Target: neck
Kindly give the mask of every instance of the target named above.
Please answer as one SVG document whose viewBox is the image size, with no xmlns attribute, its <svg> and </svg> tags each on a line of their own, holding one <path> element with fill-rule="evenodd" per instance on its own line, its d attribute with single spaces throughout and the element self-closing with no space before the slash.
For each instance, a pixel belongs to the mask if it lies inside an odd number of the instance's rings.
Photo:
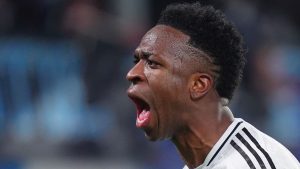
<svg viewBox="0 0 300 169">
<path fill-rule="evenodd" d="M 213 105 L 213 102 L 209 105 L 205 104 L 205 111 L 199 112 L 199 107 L 197 108 L 198 112 L 192 113 L 188 120 L 188 124 L 185 128 L 180 131 L 172 138 L 172 142 L 174 143 L 178 150 L 182 158 L 186 164 L 190 168 L 195 168 L 203 163 L 206 157 L 212 148 L 220 138 L 225 131 L 233 121 L 233 116 L 231 112 L 227 106 L 223 106 L 221 103 L 217 103 L 217 105 Z"/>
</svg>

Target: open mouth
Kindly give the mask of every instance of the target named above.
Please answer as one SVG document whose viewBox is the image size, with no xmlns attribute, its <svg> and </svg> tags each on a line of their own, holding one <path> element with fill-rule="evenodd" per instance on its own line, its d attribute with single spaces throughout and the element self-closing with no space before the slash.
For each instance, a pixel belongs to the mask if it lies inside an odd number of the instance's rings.
<svg viewBox="0 0 300 169">
<path fill-rule="evenodd" d="M 144 128 L 147 127 L 150 121 L 150 114 L 151 116 L 150 108 L 149 104 L 144 100 L 138 97 L 130 97 L 133 101 L 135 104 L 137 109 L 137 113 L 136 126 L 140 128 Z"/>
</svg>

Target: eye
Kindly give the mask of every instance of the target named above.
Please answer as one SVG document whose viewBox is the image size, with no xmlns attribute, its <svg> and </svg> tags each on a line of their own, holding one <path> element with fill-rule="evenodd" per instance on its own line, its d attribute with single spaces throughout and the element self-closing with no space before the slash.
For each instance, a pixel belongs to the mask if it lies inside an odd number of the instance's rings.
<svg viewBox="0 0 300 169">
<path fill-rule="evenodd" d="M 133 63 L 136 64 L 138 63 L 140 59 L 138 57 L 134 57 Z"/>
<path fill-rule="evenodd" d="M 146 66 L 147 64 L 150 68 L 154 69 L 157 69 L 159 65 L 156 61 L 151 60 L 147 59 L 146 62 Z"/>
</svg>

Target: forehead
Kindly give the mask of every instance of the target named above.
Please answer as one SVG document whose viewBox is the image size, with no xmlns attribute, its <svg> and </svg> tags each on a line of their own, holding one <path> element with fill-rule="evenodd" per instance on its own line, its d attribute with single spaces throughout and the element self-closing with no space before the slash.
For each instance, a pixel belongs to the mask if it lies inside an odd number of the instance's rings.
<svg viewBox="0 0 300 169">
<path fill-rule="evenodd" d="M 150 52 L 156 54 L 156 53 L 167 52 L 171 53 L 176 52 L 180 52 L 180 48 L 186 46 L 190 38 L 189 36 L 176 29 L 169 26 L 163 25 L 157 25 L 151 29 L 146 33 L 142 39 L 140 44 L 136 50 L 139 52 L 139 51 Z"/>
</svg>

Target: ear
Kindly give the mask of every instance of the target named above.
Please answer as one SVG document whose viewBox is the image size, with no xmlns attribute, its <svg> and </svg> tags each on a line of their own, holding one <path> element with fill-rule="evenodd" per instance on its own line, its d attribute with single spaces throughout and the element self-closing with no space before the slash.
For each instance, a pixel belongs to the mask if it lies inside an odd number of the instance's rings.
<svg viewBox="0 0 300 169">
<path fill-rule="evenodd" d="M 213 79 L 211 75 L 204 73 L 193 73 L 191 77 L 189 82 L 189 86 L 190 96 L 192 100 L 196 100 L 201 98 L 212 88 L 213 84 Z"/>
</svg>

